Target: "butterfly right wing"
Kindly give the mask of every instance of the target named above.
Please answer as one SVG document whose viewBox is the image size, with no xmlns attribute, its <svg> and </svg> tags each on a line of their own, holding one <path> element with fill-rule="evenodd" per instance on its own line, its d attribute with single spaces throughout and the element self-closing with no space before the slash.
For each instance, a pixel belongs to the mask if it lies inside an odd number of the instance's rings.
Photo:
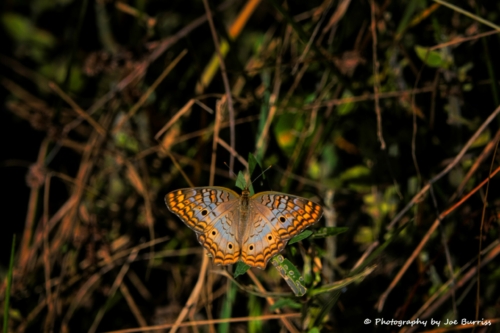
<svg viewBox="0 0 500 333">
<path fill-rule="evenodd" d="M 309 226 L 317 222 L 322 217 L 322 210 L 321 206 L 307 199 L 279 192 L 268 191 L 255 194 L 249 198 L 250 212 L 249 221 L 242 240 L 242 261 L 251 266 L 265 269 L 268 261 L 274 256 L 283 250 L 289 239 L 296 235 Z"/>
<path fill-rule="evenodd" d="M 168 209 L 175 214 L 189 227 L 196 232 L 198 240 L 201 245 L 205 247 L 212 257 L 215 264 L 220 265 L 226 265 L 234 263 L 240 259 L 240 247 L 238 237 L 238 211 L 239 195 L 235 192 L 229 189 L 221 187 L 199 187 L 193 188 L 180 189 L 169 193 L 165 196 L 165 202 Z"/>
</svg>

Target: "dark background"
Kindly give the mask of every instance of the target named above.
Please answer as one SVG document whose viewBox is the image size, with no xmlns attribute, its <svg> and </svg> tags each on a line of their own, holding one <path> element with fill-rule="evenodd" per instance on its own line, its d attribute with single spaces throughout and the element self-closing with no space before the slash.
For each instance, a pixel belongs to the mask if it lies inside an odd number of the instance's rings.
<svg viewBox="0 0 500 333">
<path fill-rule="evenodd" d="M 231 88 L 243 77 L 246 83 L 235 100 L 236 120 L 254 115 L 255 119 L 236 126 L 236 151 L 245 158 L 255 149 L 270 108 L 269 97 L 279 76 L 279 97 L 261 161 L 263 168 L 274 165 L 255 185 L 256 191 L 273 190 L 312 198 L 336 214 L 336 225 L 350 228 L 335 239 L 336 265 L 330 266 L 324 258 L 327 239 L 307 240 L 285 253 L 302 272 L 308 256 L 319 258 L 339 281 L 344 278 L 372 242 L 385 242 L 392 233 L 384 228 L 424 185 L 450 163 L 477 129 L 499 105 L 499 34 L 476 38 L 437 49 L 438 64 L 423 61 L 416 53 L 416 46 L 433 47 L 493 29 L 450 8 L 423 1 L 376 1 L 377 45 L 381 93 L 400 92 L 393 97 L 379 99 L 386 150 L 379 149 L 375 105 L 371 98 L 330 108 L 323 106 L 329 101 L 373 94 L 373 59 L 369 1 L 352 2 L 340 20 L 326 33 L 321 32 L 338 8 L 338 2 L 302 1 L 262 1 L 231 45 L 225 63 Z M 147 67 L 147 73 L 118 93 L 91 117 L 100 122 L 106 115 L 112 119 L 85 184 L 95 192 L 85 192 L 78 204 L 91 216 L 88 220 L 78 211 L 72 237 L 61 238 L 61 252 L 53 254 L 50 276 L 63 286 L 53 318 L 48 317 L 46 307 L 35 317 L 27 317 L 45 296 L 44 260 L 40 249 L 31 249 L 35 264 L 28 269 L 19 268 L 20 254 L 17 249 L 10 308 L 20 315 L 12 316 L 8 326 L 13 330 L 63 329 L 64 317 L 83 284 L 103 266 L 102 251 L 114 255 L 113 242 L 124 238 L 128 250 L 151 240 L 145 216 L 145 200 L 123 162 L 128 160 L 140 176 L 152 206 L 155 237 L 169 236 L 168 241 L 155 246 L 155 250 L 199 249 L 198 254 L 158 258 L 153 267 L 146 259 L 138 260 L 130 266 L 153 297 L 145 300 L 128 279 L 124 279 L 148 325 L 174 322 L 194 287 L 201 262 L 201 250 L 192 232 L 164 207 L 163 196 L 174 189 L 190 186 L 170 158 L 160 152 L 141 154 L 160 145 L 153 136 L 193 97 L 214 109 L 225 90 L 219 69 L 202 94 L 195 89 L 215 49 L 209 25 L 205 23 L 177 40 Z M 0 276 L 4 281 L 8 267 L 12 237 L 16 233 L 18 248 L 24 231 L 30 190 L 26 182 L 29 167 L 36 162 L 43 139 L 50 138 L 45 169 L 75 179 L 82 162 L 82 151 L 62 144 L 63 138 L 84 146 L 89 142 L 93 129 L 86 121 L 66 135 L 62 131 L 77 115 L 46 82 L 55 82 L 85 111 L 145 61 L 160 41 L 172 36 L 206 13 L 202 1 L 135 1 L 127 4 L 157 21 L 148 27 L 144 18 L 129 15 L 113 1 L 5 1 L 1 2 L 0 129 L 2 148 L 0 157 L 3 221 L 0 233 Z M 478 256 L 480 225 L 484 223 L 482 249 L 498 240 L 498 178 L 456 207 L 438 229 L 389 296 L 382 313 L 375 312 L 374 305 L 417 246 L 437 216 L 482 182 L 498 165 L 495 136 L 500 123 L 497 117 L 456 166 L 434 185 L 430 192 L 402 219 L 409 224 L 374 261 L 378 269 L 360 283 L 349 285 L 328 315 L 316 326 L 319 330 L 362 331 L 364 318 L 407 319 L 450 277 L 446 251 L 450 254 L 452 269 L 457 270 Z M 105 304 L 106 311 L 97 331 L 139 326 L 121 294 L 108 295 L 123 262 L 118 260 L 115 267 L 101 277 L 98 287 L 89 291 L 67 326 L 72 331 L 87 331 Z M 213 138 L 208 129 L 205 135 L 172 144 L 168 147 L 194 186 L 208 186 Z M 498 265 L 488 264 L 481 271 L 479 318 L 499 318 Z M 469 279 L 467 288 L 457 290 L 454 313 L 451 299 L 433 313 L 434 319 L 475 319 L 476 285 Z M 120 138 L 110 132 L 117 121 L 128 112 L 178 54 L 185 48 L 188 52 L 120 132 Z M 173 126 L 179 131 L 175 138 L 213 126 L 215 117 L 196 105 Z M 210 2 L 210 7 L 225 6 L 213 15 L 218 35 L 227 39 L 228 28 L 242 10 L 243 2 Z M 198 319 L 220 318 L 228 301 L 219 292 L 228 288 L 225 278 L 217 276 L 209 292 L 217 294 L 210 308 L 197 308 Z M 239 291 L 231 317 L 269 313 L 265 300 Z M 497 2 L 458 1 L 453 4 L 498 26 L 500 6 Z M 56 176 L 51 181 L 49 216 L 53 215 L 73 193 L 75 185 Z M 219 144 L 217 153 L 215 185 L 236 188 L 228 173 L 229 153 Z M 321 297 L 292 298 L 310 321 L 332 296 L 331 292 Z M 269 264 L 267 271 L 255 271 L 269 291 L 290 291 Z M 279 330 L 278 321 L 265 321 L 259 329 L 243 324 L 232 324 L 230 331 Z M 487 154 L 457 198 L 452 195 L 482 152 Z M 329 283 L 322 269 L 316 269 L 310 290 Z M 34 234 L 41 231 L 43 186 L 37 204 Z M 416 142 L 417 172 L 412 156 L 413 113 L 417 123 Z M 11 81 L 46 105 L 34 106 L 31 99 L 12 88 Z M 375 331 L 397 331 L 396 326 L 368 326 Z M 333 208 L 324 200 L 329 189 L 335 191 Z M 220 137 L 230 143 L 229 127 L 221 128 Z M 404 91 L 431 87 L 429 92 L 412 95 Z M 314 47 L 298 61 L 311 37 Z M 299 69 L 307 66 L 301 79 L 292 69 L 299 63 Z M 52 244 L 59 236 L 57 227 L 48 235 Z M 239 281 L 248 285 L 253 283 L 245 274 Z M 256 64 L 253 71 L 246 69 L 251 58 Z M 0 302 L 3 309 L 5 289 L 1 287 Z M 298 137 L 312 129 L 302 143 Z M 235 173 L 245 167 L 236 161 Z M 29 110 L 23 118 L 18 109 Z M 288 166 L 293 174 L 283 175 Z M 325 225 L 323 219 L 313 230 Z M 65 78 L 70 66 L 72 76 Z"/>
</svg>

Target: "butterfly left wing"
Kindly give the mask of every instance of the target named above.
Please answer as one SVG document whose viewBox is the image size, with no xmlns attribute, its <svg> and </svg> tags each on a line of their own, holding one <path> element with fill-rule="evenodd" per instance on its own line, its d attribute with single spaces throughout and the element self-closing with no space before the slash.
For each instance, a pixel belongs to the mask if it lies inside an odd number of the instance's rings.
<svg viewBox="0 0 500 333">
<path fill-rule="evenodd" d="M 237 208 L 239 200 L 239 195 L 235 192 L 229 189 L 221 187 L 199 187 L 197 188 L 189 188 L 177 190 L 169 193 L 165 196 L 165 202 L 169 210 L 175 214 L 189 227 L 196 232 L 197 238 L 201 245 L 205 247 L 212 257 L 215 264 L 220 265 L 226 265 L 234 263 L 240 258 L 240 247 L 238 239 L 238 212 Z"/>
<path fill-rule="evenodd" d="M 321 206 L 307 199 L 276 192 L 269 191 L 256 194 L 249 199 L 250 213 L 247 228 L 241 241 L 242 246 L 241 253 L 242 260 L 248 265 L 264 269 L 267 265 L 268 260 L 284 249 L 288 240 L 309 226 L 317 222 L 322 217 L 322 210 Z"/>
</svg>

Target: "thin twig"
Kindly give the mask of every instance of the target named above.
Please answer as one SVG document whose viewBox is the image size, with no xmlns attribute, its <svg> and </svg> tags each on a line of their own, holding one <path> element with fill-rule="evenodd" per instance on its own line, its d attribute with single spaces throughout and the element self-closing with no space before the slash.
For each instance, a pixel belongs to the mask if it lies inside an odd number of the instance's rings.
<svg viewBox="0 0 500 333">
<path fill-rule="evenodd" d="M 169 156 L 172 161 L 174 165 L 182 175 L 190 187 L 194 187 L 195 186 L 191 181 L 187 175 L 183 170 L 181 166 L 177 161 L 175 157 L 169 152 L 171 151 L 166 151 L 167 155 Z"/>
<path fill-rule="evenodd" d="M 88 114 L 67 94 L 55 83 L 51 81 L 48 84 L 50 88 L 60 96 L 65 102 L 69 104 L 74 111 L 81 117 L 87 121 L 100 135 L 106 135 L 106 132 L 103 127 Z"/>
<path fill-rule="evenodd" d="M 485 19 L 479 16 L 473 14 L 469 12 L 446 1 L 438 0 L 432 0 L 455 11 L 456 12 L 460 13 L 472 19 L 492 28 L 498 31 L 500 31 L 500 27 Z"/>
<path fill-rule="evenodd" d="M 210 173 L 209 185 L 213 187 L 214 183 L 215 171 L 217 153 L 217 144 L 219 136 L 220 127 L 220 123 L 223 115 L 221 115 L 224 103 L 223 100 L 218 100 L 216 104 L 214 131 L 213 135 L 212 148 L 211 158 Z"/>
<path fill-rule="evenodd" d="M 488 200 L 487 202 L 488 197 L 490 184 L 490 180 L 492 176 L 492 172 L 495 164 L 497 154 L 498 146 L 498 140 L 493 154 L 491 161 L 488 180 L 485 193 L 482 197 L 483 203 L 483 207 L 480 226 L 479 235 L 478 253 L 481 253 L 482 249 L 483 242 L 484 228 L 484 222 L 486 218 L 486 210 L 488 206 Z M 479 310 L 481 302 L 480 291 L 480 279 L 481 257 L 479 254 L 478 258 L 477 269 L 477 278 L 476 301 L 476 307 L 475 320 L 478 320 L 479 316 Z"/>
<path fill-rule="evenodd" d="M 352 103 L 356 103 L 368 101 L 375 99 L 375 94 L 363 94 L 365 95 L 349 97 L 339 99 L 335 99 L 318 103 L 313 103 L 302 108 L 303 110 L 307 110 L 312 109 L 318 107 L 328 107 Z M 397 91 L 383 92 L 379 93 L 378 98 L 381 99 L 389 98 L 400 97 L 407 94 L 415 94 L 428 93 L 432 92 L 436 88 L 433 86 L 430 86 L 417 89 L 410 89 L 401 91 Z"/>
<path fill-rule="evenodd" d="M 235 150 L 235 129 L 234 120 L 235 115 L 234 108 L 231 91 L 228 78 L 226 69 L 223 57 L 221 53 L 219 41 L 215 28 L 213 21 L 212 14 L 207 0 L 203 0 L 204 5 L 212 36 L 217 55 L 218 55 L 220 67 L 227 98 L 227 103 L 229 112 L 230 132 L 230 143 L 232 150 Z M 230 154 L 229 170 L 229 174 L 234 174 L 234 156 Z"/>
<path fill-rule="evenodd" d="M 248 162 L 239 154 L 235 151 L 233 151 L 231 147 L 223 140 L 219 137 L 218 136 L 217 143 L 219 144 L 224 148 L 232 155 L 236 157 L 241 164 L 243 164 L 246 169 L 248 169 Z"/>
<path fill-rule="evenodd" d="M 370 0 L 371 16 L 371 22 L 372 44 L 373 65 L 374 77 L 374 92 L 375 108 L 377 123 L 377 137 L 380 142 L 382 151 L 386 149 L 386 144 L 382 132 L 382 123 L 381 112 L 379 102 L 380 81 L 379 74 L 379 65 L 377 55 L 377 33 L 376 28 L 375 9 L 375 0 Z"/>
<path fill-rule="evenodd" d="M 49 233 L 48 229 L 49 211 L 49 206 L 50 184 L 51 175 L 47 174 L 45 178 L 44 194 L 43 201 L 43 214 L 42 218 L 43 228 L 43 254 L 44 270 L 45 284 L 46 294 L 48 313 L 45 319 L 45 327 L 44 325 L 45 332 L 52 332 L 53 330 L 55 316 L 54 299 L 51 288 L 50 283 L 51 267 L 50 260 Z"/>
</svg>

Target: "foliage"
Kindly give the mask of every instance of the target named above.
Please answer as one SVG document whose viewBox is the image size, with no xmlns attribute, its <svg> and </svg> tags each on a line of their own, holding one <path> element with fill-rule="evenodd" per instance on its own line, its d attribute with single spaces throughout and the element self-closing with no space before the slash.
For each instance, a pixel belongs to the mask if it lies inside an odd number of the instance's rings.
<svg viewBox="0 0 500 333">
<path fill-rule="evenodd" d="M 488 320 L 500 317 L 498 303 L 499 205 L 497 144 L 499 139 L 499 33 L 500 4 L 496 2 L 392 1 L 191 1 L 29 1 L 3 1 L 0 13 L 0 102 L 6 112 L 0 112 L 4 216 L 0 238 L 0 303 L 4 332 L 103 332 L 135 327 L 138 332 L 155 325 L 190 332 L 189 324 L 223 332 L 321 331 L 421 330 L 422 326 L 377 324 L 375 319 L 459 321 Z M 272 190 L 302 196 L 322 204 L 324 214 L 321 221 L 290 241 L 285 251 L 265 271 L 239 265 L 232 267 L 214 267 L 205 256 L 193 233 L 165 208 L 164 194 L 179 188 L 208 185 L 238 187 L 257 192 Z M 10 259 L 13 235 L 17 236 L 14 259 Z M 492 322 L 491 330 L 500 330 L 499 322 Z"/>
</svg>

